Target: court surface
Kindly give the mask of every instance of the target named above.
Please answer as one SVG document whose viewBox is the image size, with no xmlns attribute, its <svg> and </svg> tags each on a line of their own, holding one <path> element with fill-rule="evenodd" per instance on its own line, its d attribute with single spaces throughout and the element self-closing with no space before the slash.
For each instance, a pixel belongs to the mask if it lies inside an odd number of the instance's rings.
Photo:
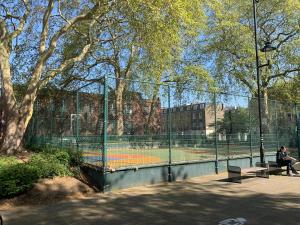
<svg viewBox="0 0 300 225">
<path fill-rule="evenodd" d="M 113 149 L 108 149 L 106 159 L 108 167 L 113 168 L 118 168 L 127 167 L 148 165 L 167 164 L 169 161 L 169 148 L 153 148 L 143 149 L 115 148 Z M 181 162 L 201 161 L 214 160 L 216 159 L 216 150 L 213 148 L 211 148 L 176 147 L 171 149 L 171 159 L 172 163 Z M 83 156 L 85 162 L 97 165 L 102 165 L 102 156 L 100 151 L 94 150 L 83 150 Z M 242 149 L 237 146 L 235 149 L 230 151 L 229 158 L 240 157 L 249 157 L 250 153 L 249 149 Z M 218 160 L 225 159 L 229 156 L 226 148 L 218 148 Z M 253 156 L 259 156 L 259 151 L 253 151 Z"/>
</svg>

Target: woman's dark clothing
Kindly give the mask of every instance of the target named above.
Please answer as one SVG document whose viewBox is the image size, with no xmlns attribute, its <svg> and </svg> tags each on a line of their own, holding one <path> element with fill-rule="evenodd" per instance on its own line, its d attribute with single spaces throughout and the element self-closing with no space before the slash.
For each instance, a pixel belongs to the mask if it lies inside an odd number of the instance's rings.
<svg viewBox="0 0 300 225">
<path fill-rule="evenodd" d="M 288 155 L 286 152 L 278 151 L 276 155 L 276 160 L 279 167 L 286 166 L 287 166 L 287 174 L 290 174 L 290 169 L 291 169 L 293 173 L 298 174 L 298 173 L 292 165 L 292 160 L 288 159 L 284 159 L 284 158 L 289 156 Z"/>
</svg>

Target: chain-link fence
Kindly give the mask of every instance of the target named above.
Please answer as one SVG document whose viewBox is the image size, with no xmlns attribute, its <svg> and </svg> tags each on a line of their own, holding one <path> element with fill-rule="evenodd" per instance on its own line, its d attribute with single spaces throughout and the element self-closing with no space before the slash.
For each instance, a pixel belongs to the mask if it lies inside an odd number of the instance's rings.
<svg viewBox="0 0 300 225">
<path fill-rule="evenodd" d="M 123 168 L 202 161 L 215 161 L 241 157 L 254 157 L 260 155 L 260 141 L 258 103 L 257 98 L 221 93 L 211 93 L 187 88 L 182 85 L 171 83 L 156 84 L 139 81 L 111 78 L 106 78 L 93 83 L 78 83 L 75 88 L 67 90 L 43 90 L 38 98 L 31 123 L 28 129 L 27 142 L 32 145 L 41 145 L 62 148 L 72 148 L 82 152 L 85 162 L 107 168 Z M 300 106 L 293 104 L 264 99 L 261 102 L 262 127 L 264 140 L 265 154 L 274 154 L 281 144 L 287 146 L 293 154 L 297 156 L 299 149 L 299 118 Z"/>
</svg>

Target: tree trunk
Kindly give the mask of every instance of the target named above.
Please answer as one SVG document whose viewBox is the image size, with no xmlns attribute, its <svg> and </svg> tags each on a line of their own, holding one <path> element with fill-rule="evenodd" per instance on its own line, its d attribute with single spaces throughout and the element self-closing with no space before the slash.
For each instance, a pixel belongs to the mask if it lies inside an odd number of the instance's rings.
<svg viewBox="0 0 300 225">
<path fill-rule="evenodd" d="M 7 122 L 7 125 L 5 130 L 3 139 L 1 147 L 1 153 L 3 154 L 12 155 L 10 154 L 15 154 L 16 152 L 21 150 L 21 144 L 24 134 L 26 130 L 26 127 L 24 123 L 20 118 L 16 117 L 13 118 Z"/>
<path fill-rule="evenodd" d="M 25 94 L 22 102 L 18 106 L 15 96 L 11 79 L 10 61 L 9 63 L 10 55 L 10 44 L 6 41 L 2 41 L 4 42 L 0 42 L 0 73 L 2 76 L 3 91 L 2 102 L 3 100 L 4 113 L 2 113 L 2 118 L 0 118 L 4 124 L 3 133 L 0 142 L 0 154 L 13 154 L 20 150 L 22 140 L 28 124 L 31 118 L 33 110 L 33 104 L 36 96 L 37 84 L 36 86 L 37 81 L 35 82 L 35 86 L 29 89 L 28 93 Z M 2 27 L 3 30 L 5 27 Z"/>
<path fill-rule="evenodd" d="M 5 110 L 5 119 L 6 125 L 4 131 L 4 135 L 0 144 L 1 154 L 7 154 L 9 155 L 14 154 L 17 152 L 22 151 L 22 147 L 21 144 L 27 127 L 32 116 L 33 110 L 33 101 L 31 102 L 27 102 L 29 103 L 20 110 L 16 109 L 12 111 L 9 111 Z"/>
<path fill-rule="evenodd" d="M 157 98 L 159 90 L 160 85 L 156 85 L 154 89 L 153 96 L 152 94 L 152 99 L 150 107 L 150 111 L 147 123 L 147 131 L 152 133 L 154 130 L 154 132 L 158 130 L 158 128 L 155 123 L 155 113 L 157 109 L 157 105 L 158 103 Z"/>
<path fill-rule="evenodd" d="M 116 122 L 117 120 L 116 127 L 116 135 L 120 136 L 123 135 L 124 131 L 123 111 L 123 94 L 125 87 L 125 81 L 121 79 L 118 79 L 117 81 L 117 85 L 115 93 L 116 101 Z"/>
</svg>

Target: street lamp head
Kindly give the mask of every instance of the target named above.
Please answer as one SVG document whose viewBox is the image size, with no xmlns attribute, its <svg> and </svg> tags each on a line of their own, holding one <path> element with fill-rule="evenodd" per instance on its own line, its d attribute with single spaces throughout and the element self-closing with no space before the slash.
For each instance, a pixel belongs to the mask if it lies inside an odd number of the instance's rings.
<svg viewBox="0 0 300 225">
<path fill-rule="evenodd" d="M 276 47 L 272 46 L 271 42 L 267 41 L 266 43 L 265 41 L 265 46 L 260 50 L 263 52 L 270 52 L 276 50 Z"/>
</svg>

